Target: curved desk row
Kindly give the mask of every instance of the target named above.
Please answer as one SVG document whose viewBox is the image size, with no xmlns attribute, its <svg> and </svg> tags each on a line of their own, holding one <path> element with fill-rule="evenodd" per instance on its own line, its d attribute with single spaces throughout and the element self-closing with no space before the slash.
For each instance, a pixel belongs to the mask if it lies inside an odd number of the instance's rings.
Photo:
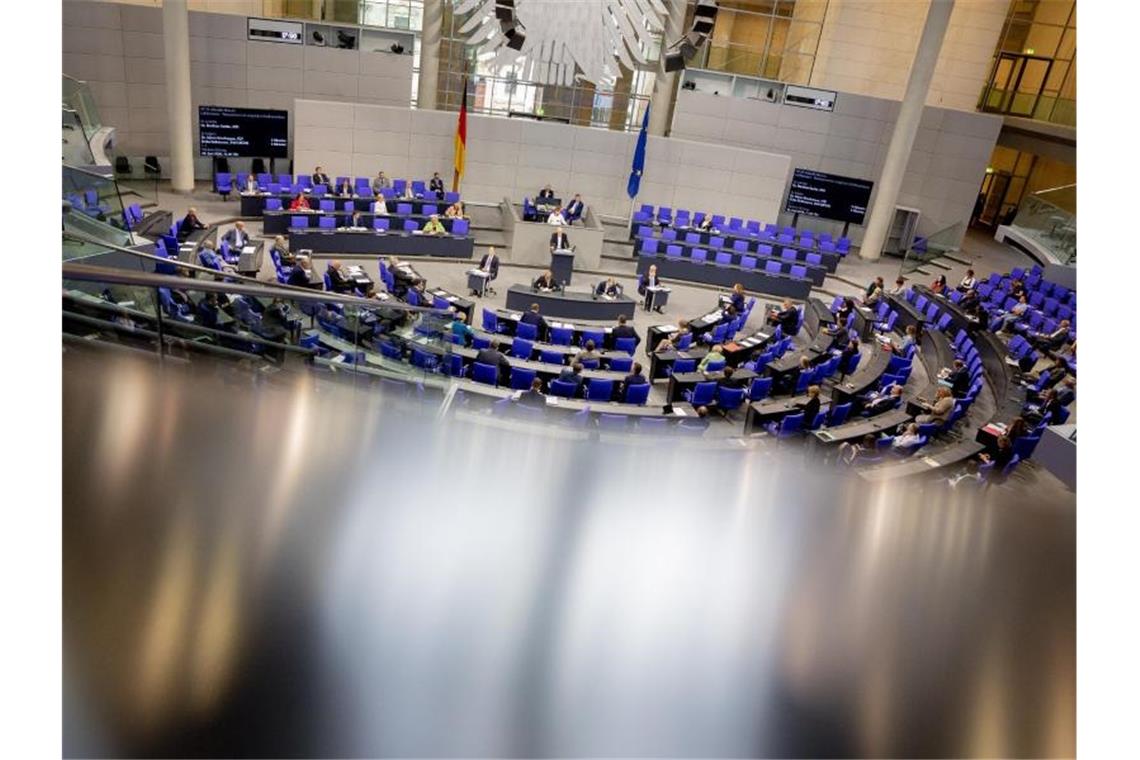
<svg viewBox="0 0 1140 760">
<path fill-rule="evenodd" d="M 841 257 L 838 253 L 805 248 L 791 244 L 782 244 L 775 241 L 741 235 L 719 233 L 697 232 L 693 230 L 679 230 L 678 237 L 673 239 L 655 235 L 638 235 L 634 242 L 636 250 L 641 250 L 643 241 L 656 241 L 658 250 L 664 251 L 667 245 L 678 245 L 688 249 L 699 248 L 707 249 L 712 257 L 719 252 L 726 252 L 772 258 L 780 258 L 797 263 L 820 267 L 828 272 L 834 272 Z M 784 250 L 794 253 L 785 257 Z"/>
<path fill-rule="evenodd" d="M 535 352 L 557 353 L 562 357 L 561 364 L 570 364 L 576 356 L 585 349 L 577 345 L 565 345 L 539 341 L 532 341 Z M 500 333 L 492 333 L 479 329 L 473 329 L 475 336 L 489 342 L 505 352 L 513 346 L 514 336 Z M 632 355 L 622 351 L 597 347 L 603 365 L 614 359 L 633 359 Z"/>
<path fill-rule="evenodd" d="M 671 244 L 679 249 L 679 253 L 669 254 L 666 246 L 637 246 L 638 259 L 662 254 L 669 260 L 683 260 L 698 264 L 723 267 L 728 266 L 739 267 L 746 270 L 757 270 L 772 274 L 791 274 L 793 268 L 798 267 L 803 270 L 802 276 L 816 285 L 822 285 L 827 273 L 823 267 L 773 255 L 761 255 L 724 250 L 716 251 L 686 244 Z M 726 260 L 721 262 L 716 261 L 718 254 Z M 702 255 L 697 255 L 698 250 L 704 251 Z M 746 257 L 752 260 L 746 262 Z"/>
<path fill-rule="evenodd" d="M 474 238 L 469 236 L 427 235 L 397 232 L 379 232 L 365 229 L 351 230 L 310 230 L 292 229 L 289 233 L 290 250 L 295 253 L 307 249 L 319 254 L 344 255 L 378 255 L 419 256 L 464 259 L 472 259 L 474 250 Z"/>
<path fill-rule="evenodd" d="M 303 217 L 308 220 L 307 228 L 329 230 L 320 226 L 320 219 L 333 219 L 334 228 L 351 228 L 353 212 L 312 210 L 308 211 L 291 211 L 285 210 L 266 212 L 263 217 L 263 232 L 267 235 L 285 234 L 292 229 L 292 216 Z M 400 215 L 393 213 L 377 215 L 370 211 L 361 211 L 358 218 L 358 227 L 374 230 L 374 220 L 378 218 L 388 220 L 388 231 L 397 232 L 408 232 L 403 228 L 406 221 L 416 222 L 417 229 L 421 229 L 431 216 L 420 214 L 406 214 Z M 450 234 L 456 219 L 440 216 L 439 221 Z"/>
<path fill-rule="evenodd" d="M 619 316 L 633 317 L 636 307 L 636 301 L 624 294 L 613 298 L 601 297 L 595 298 L 592 293 L 572 291 L 535 291 L 528 285 L 516 284 L 507 289 L 506 306 L 510 310 L 526 311 L 534 304 L 538 304 L 541 314 L 545 317 L 615 322 Z"/>
<path fill-rule="evenodd" d="M 728 241 L 729 247 L 738 240 L 742 240 L 750 244 L 750 250 L 756 250 L 755 245 L 767 245 L 776 248 L 789 248 L 800 252 L 801 258 L 804 253 L 817 253 L 824 257 L 824 264 L 832 272 L 839 260 L 845 255 L 837 250 L 823 250 L 818 245 L 810 246 L 803 245 L 796 239 L 780 241 L 777 236 L 763 233 L 752 233 L 745 229 L 736 229 L 722 228 L 709 231 L 703 231 L 691 226 L 682 227 L 667 225 L 663 228 L 675 229 L 679 239 L 683 241 L 688 234 L 698 234 L 702 243 L 707 243 L 714 237 L 720 237 Z M 653 229 L 653 225 L 635 222 L 630 225 L 629 234 L 630 239 L 638 239 L 641 226 Z"/>
<path fill-rule="evenodd" d="M 657 274 L 663 278 L 730 287 L 739 281 L 747 290 L 802 300 L 809 296 L 813 282 L 808 279 L 794 278 L 786 274 L 776 274 L 757 269 L 747 269 L 736 266 L 722 266 L 697 262 L 690 259 L 669 257 L 662 255 L 650 256 L 638 255 L 637 274 L 643 274 L 651 264 L 657 264 Z"/>
<path fill-rule="evenodd" d="M 622 415 L 628 418 L 664 418 L 674 421 L 697 418 L 696 410 L 688 403 L 672 404 L 672 411 L 667 413 L 661 406 L 642 406 L 617 402 L 601 402 L 547 396 L 546 411 L 551 412 L 578 413 L 585 412 L 591 415 L 609 414 L 614 415 Z M 456 380 L 457 387 L 460 392 L 493 400 L 497 400 L 512 397 L 515 392 L 508 388 L 487 385 L 467 379 Z"/>
</svg>

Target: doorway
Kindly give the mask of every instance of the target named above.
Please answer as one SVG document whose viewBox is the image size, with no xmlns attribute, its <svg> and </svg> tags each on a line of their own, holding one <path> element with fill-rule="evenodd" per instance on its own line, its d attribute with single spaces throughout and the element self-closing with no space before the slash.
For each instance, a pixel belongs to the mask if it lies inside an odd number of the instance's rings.
<svg viewBox="0 0 1140 760">
<path fill-rule="evenodd" d="M 990 79 L 983 93 L 980 109 L 984 111 L 1032 118 L 1037 106 L 1053 63 L 1052 59 L 1035 55 L 1003 52 L 995 60 Z"/>
</svg>

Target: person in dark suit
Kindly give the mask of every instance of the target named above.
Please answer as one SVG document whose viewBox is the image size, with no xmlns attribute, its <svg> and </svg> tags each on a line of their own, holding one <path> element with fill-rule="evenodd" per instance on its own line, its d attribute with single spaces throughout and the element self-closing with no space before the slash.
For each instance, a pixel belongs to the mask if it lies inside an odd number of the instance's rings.
<svg viewBox="0 0 1140 760">
<path fill-rule="evenodd" d="M 1056 393 L 1056 398 L 1061 406 L 1067 406 L 1075 400 L 1076 391 L 1075 390 L 1075 379 L 1071 377 L 1065 377 L 1060 386 L 1055 389 Z"/>
<path fill-rule="evenodd" d="M 532 282 L 532 284 L 535 289 L 547 291 L 553 290 L 558 286 L 551 271 L 547 270 Z"/>
<path fill-rule="evenodd" d="M 499 267 L 499 258 L 492 246 L 485 255 L 481 257 L 479 265 L 480 270 L 490 273 L 490 279 L 493 280 L 497 278 Z"/>
<path fill-rule="evenodd" d="M 582 376 L 582 372 L 584 368 L 581 362 L 575 361 L 572 365 L 564 367 L 560 373 L 557 379 L 565 383 L 571 383 L 575 386 L 574 397 L 581 397 L 584 380 Z"/>
<path fill-rule="evenodd" d="M 537 408 L 545 408 L 546 404 L 546 397 L 542 392 L 542 380 L 536 376 L 533 380 L 529 389 L 521 393 L 517 401 L 520 405 Z"/>
<path fill-rule="evenodd" d="M 653 299 L 649 291 L 650 288 L 659 287 L 661 283 L 657 275 L 657 268 L 655 264 L 651 264 L 643 275 L 639 276 L 638 287 L 638 292 L 644 299 L 643 303 L 646 311 L 650 311 L 653 307 L 652 303 Z M 660 311 L 660 307 L 656 310 Z"/>
<path fill-rule="evenodd" d="M 619 315 L 616 326 L 612 329 L 612 336 L 615 342 L 619 339 L 626 338 L 633 338 L 635 341 L 635 346 L 640 344 L 641 339 L 636 330 L 632 326 L 627 324 L 628 320 L 625 315 Z"/>
<path fill-rule="evenodd" d="M 209 328 L 217 328 L 219 317 L 219 303 L 217 293 L 210 292 L 198 302 L 196 309 L 196 321 L 198 325 Z"/>
<path fill-rule="evenodd" d="M 621 387 L 621 398 L 624 398 L 626 393 L 631 386 L 645 384 L 649 382 L 643 372 L 643 366 L 637 362 L 633 362 L 630 373 L 622 380 Z"/>
<path fill-rule="evenodd" d="M 521 315 L 520 322 L 536 326 L 539 340 L 543 340 L 547 334 L 548 326 L 545 319 L 540 313 L 540 306 L 536 303 L 531 305 L 530 309 Z"/>
<path fill-rule="evenodd" d="M 308 287 L 310 282 L 311 274 L 310 263 L 308 258 L 304 256 L 297 256 L 294 264 L 287 278 L 287 284 L 292 286 L 303 287 Z"/>
<path fill-rule="evenodd" d="M 848 341 L 847 345 L 842 351 L 840 355 L 839 370 L 841 377 L 845 374 L 850 362 L 852 361 L 852 357 L 859 355 L 859 342 L 856 338 Z"/>
<path fill-rule="evenodd" d="M 959 359 L 955 359 L 951 368 L 945 379 L 949 383 L 952 395 L 956 398 L 963 398 L 967 395 L 970 385 L 970 374 L 963 361 Z"/>
<path fill-rule="evenodd" d="M 768 320 L 768 324 L 779 325 L 785 335 L 790 335 L 794 334 L 798 321 L 798 311 L 794 306 L 790 299 L 784 299 L 779 310 L 773 310 L 770 314 Z"/>
<path fill-rule="evenodd" d="M 1038 348 L 1044 351 L 1055 351 L 1063 346 L 1068 339 L 1068 334 L 1070 326 L 1070 320 L 1061 320 L 1055 329 L 1049 333 L 1035 333 L 1030 336 L 1030 341 Z"/>
<path fill-rule="evenodd" d="M 623 291 L 623 287 L 612 277 L 599 282 L 595 287 L 594 292 L 594 296 L 601 296 L 616 297 L 622 295 Z"/>
<path fill-rule="evenodd" d="M 336 194 L 345 197 L 351 197 L 355 195 L 355 190 L 351 178 L 347 177 L 343 177 L 336 188 Z"/>
<path fill-rule="evenodd" d="M 571 248 L 568 238 L 563 229 L 560 225 L 550 237 L 550 250 L 552 253 L 557 250 L 563 250 Z"/>
<path fill-rule="evenodd" d="M 584 205 L 579 194 L 575 194 L 573 198 L 565 209 L 565 216 L 570 224 L 575 219 L 579 219 L 584 211 Z"/>
<path fill-rule="evenodd" d="M 230 249 L 240 253 L 243 248 L 250 243 L 250 237 L 245 228 L 244 222 L 237 221 L 233 229 L 227 232 L 223 237 L 223 241 L 228 245 Z"/>
<path fill-rule="evenodd" d="M 498 383 L 504 385 L 508 383 L 510 374 L 511 367 L 507 358 L 492 345 L 480 350 L 475 358 L 475 362 L 492 366 L 498 367 Z"/>
<path fill-rule="evenodd" d="M 803 426 L 806 430 L 811 426 L 820 410 L 821 403 L 819 398 L 820 390 L 820 386 L 816 385 L 810 385 L 807 390 L 808 400 L 801 405 L 800 407 L 803 412 Z"/>
<path fill-rule="evenodd" d="M 743 285 L 735 282 L 730 293 L 730 302 L 737 314 L 743 313 L 745 306 L 745 295 Z"/>
<path fill-rule="evenodd" d="M 886 388 L 871 393 L 864 397 L 862 411 L 865 416 L 873 416 L 891 409 L 898 408 L 901 404 L 902 400 L 903 386 L 896 384 L 892 384 Z"/>
<path fill-rule="evenodd" d="M 718 385 L 730 389 L 735 389 L 744 387 L 748 384 L 748 380 L 741 378 L 736 375 L 736 369 L 730 366 L 726 366 L 723 371 L 723 377 L 718 381 Z"/>
<path fill-rule="evenodd" d="M 339 293 L 351 293 L 353 289 L 353 284 L 347 277 L 343 271 L 341 262 L 338 260 L 333 260 L 328 266 L 326 274 L 327 274 L 332 292 Z"/>
<path fill-rule="evenodd" d="M 196 209 L 191 207 L 181 222 L 177 237 L 180 242 L 187 240 L 193 231 L 198 230 L 206 229 L 206 225 L 199 219 Z"/>
<path fill-rule="evenodd" d="M 332 185 L 328 175 L 322 172 L 322 166 L 316 166 L 312 175 L 312 181 L 314 185 L 323 185 L 327 188 L 331 189 Z"/>
<path fill-rule="evenodd" d="M 555 197 L 553 191 L 549 185 L 547 185 L 538 192 L 537 198 L 541 200 L 549 199 L 553 199 Z"/>
<path fill-rule="evenodd" d="M 437 199 L 443 199 L 445 195 L 445 191 L 443 182 L 438 172 L 434 172 L 432 177 L 429 182 L 429 190 L 434 193 Z"/>
</svg>

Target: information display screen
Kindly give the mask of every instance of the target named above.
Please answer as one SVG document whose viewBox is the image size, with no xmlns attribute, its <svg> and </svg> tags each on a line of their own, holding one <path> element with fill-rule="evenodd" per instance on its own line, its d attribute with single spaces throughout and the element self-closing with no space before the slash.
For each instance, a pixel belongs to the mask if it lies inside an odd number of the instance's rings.
<svg viewBox="0 0 1140 760">
<path fill-rule="evenodd" d="M 857 224 L 863 224 L 874 182 L 831 174 L 808 169 L 796 168 L 785 205 L 785 211 Z"/>
<path fill-rule="evenodd" d="M 216 157 L 250 157 L 287 158 L 288 140 L 288 112 L 283 110 L 254 109 L 203 105 L 199 107 L 199 151 L 201 156 Z"/>
</svg>

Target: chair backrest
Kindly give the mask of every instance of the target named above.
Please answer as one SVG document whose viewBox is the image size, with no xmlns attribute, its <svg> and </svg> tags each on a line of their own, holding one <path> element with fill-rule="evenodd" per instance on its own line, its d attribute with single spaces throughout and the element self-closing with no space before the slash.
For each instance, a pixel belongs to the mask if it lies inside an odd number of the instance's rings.
<svg viewBox="0 0 1140 760">
<path fill-rule="evenodd" d="M 536 371 L 517 367 L 512 367 L 510 377 L 510 388 L 517 390 L 528 390 L 536 376 Z"/>
<path fill-rule="evenodd" d="M 626 337 L 624 338 L 619 338 L 615 341 L 614 346 L 616 350 L 632 354 L 636 349 L 637 339 L 632 337 Z"/>
<path fill-rule="evenodd" d="M 290 217 L 290 226 L 293 228 L 308 228 L 309 224 L 309 217 L 304 215 L 296 215 Z"/>
<path fill-rule="evenodd" d="M 745 393 L 745 389 L 741 388 L 731 388 L 723 386 L 718 386 L 717 395 L 717 404 L 720 409 L 727 411 L 737 408 L 743 401 Z"/>
<path fill-rule="evenodd" d="M 498 379 L 498 367 L 492 365 L 476 362 L 473 364 L 472 379 L 478 382 L 493 385 L 497 385 Z"/>
<path fill-rule="evenodd" d="M 465 219 L 456 219 L 452 221 L 451 228 L 451 235 L 468 235 L 470 222 Z"/>
<path fill-rule="evenodd" d="M 609 379 L 591 378 L 587 384 L 586 393 L 587 400 L 594 401 L 609 401 L 612 397 L 614 381 Z"/>
<path fill-rule="evenodd" d="M 648 398 L 652 386 L 648 383 L 642 383 L 633 385 L 627 387 L 625 394 L 625 403 L 644 405 Z"/>
<path fill-rule="evenodd" d="M 710 237 L 709 246 L 716 249 L 723 248 L 725 241 L 724 237 L 715 236 L 711 238 Z"/>
<path fill-rule="evenodd" d="M 373 220 L 373 226 L 374 230 L 387 231 L 390 229 L 390 220 L 382 217 L 375 217 Z"/>
<path fill-rule="evenodd" d="M 268 198 L 265 202 L 265 211 L 279 211 L 283 208 L 282 200 L 278 198 Z"/>
<path fill-rule="evenodd" d="M 686 350 L 691 346 L 693 339 L 692 333 L 684 333 L 678 340 L 675 347 L 680 350 Z"/>
<path fill-rule="evenodd" d="M 715 263 L 718 265 L 730 265 L 732 262 L 732 256 L 730 253 L 721 251 L 716 254 Z"/>
<path fill-rule="evenodd" d="M 530 341 L 537 340 L 538 336 L 538 329 L 536 325 L 519 321 L 515 334 L 519 337 Z"/>
<path fill-rule="evenodd" d="M 776 274 L 780 274 L 782 270 L 781 265 L 779 261 L 772 260 L 768 260 L 765 264 L 765 271 L 769 273 Z"/>
<path fill-rule="evenodd" d="M 549 387 L 550 393 L 555 396 L 570 398 L 574 396 L 578 386 L 573 382 L 556 379 L 550 382 Z"/>
<path fill-rule="evenodd" d="M 677 233 L 675 229 L 671 228 L 668 228 L 662 231 L 662 239 L 669 241 L 674 241 L 677 237 Z"/>
<path fill-rule="evenodd" d="M 609 360 L 609 369 L 612 371 L 618 371 L 625 372 L 631 370 L 633 362 L 632 357 L 620 358 L 615 358 Z"/>
<path fill-rule="evenodd" d="M 522 359 L 529 359 L 533 351 L 534 345 L 532 341 L 521 337 L 515 337 L 512 343 L 511 352 L 512 356 Z"/>
<path fill-rule="evenodd" d="M 322 229 L 335 229 L 336 225 L 336 220 L 334 216 L 323 216 L 319 218 L 318 227 Z"/>
<path fill-rule="evenodd" d="M 604 340 L 604 331 L 600 330 L 583 330 L 581 336 L 580 345 L 585 346 L 588 341 L 594 341 L 596 347 L 600 348 L 603 344 Z"/>
<path fill-rule="evenodd" d="M 831 411 L 828 426 L 837 426 L 842 424 L 847 420 L 852 406 L 851 402 L 837 405 Z"/>
<path fill-rule="evenodd" d="M 673 373 L 686 373 L 695 371 L 697 364 L 697 360 L 693 358 L 679 358 L 674 361 L 672 369 Z"/>
<path fill-rule="evenodd" d="M 743 255 L 740 260 L 740 267 L 747 269 L 755 269 L 757 264 L 757 258 L 749 255 Z"/>
<path fill-rule="evenodd" d="M 691 404 L 695 406 L 707 405 L 711 403 L 715 397 L 718 385 L 715 381 L 698 382 L 692 392 L 690 400 Z"/>
<path fill-rule="evenodd" d="M 708 250 L 701 248 L 694 248 L 691 252 L 691 258 L 693 261 L 706 262 L 708 258 Z"/>
<path fill-rule="evenodd" d="M 797 432 L 802 429 L 804 418 L 804 412 L 786 415 L 781 421 L 779 428 L 780 434 L 789 434 Z"/>
<path fill-rule="evenodd" d="M 651 239 L 643 239 L 639 250 L 641 255 L 645 255 L 652 256 L 657 254 L 658 250 L 658 241 L 655 239 L 649 238 Z"/>
<path fill-rule="evenodd" d="M 750 400 L 754 402 L 766 398 L 770 393 L 772 382 L 772 377 L 758 377 L 753 379 L 749 389 L 748 395 Z"/>
<path fill-rule="evenodd" d="M 667 257 L 678 258 L 681 256 L 682 250 L 681 246 L 677 245 L 667 245 L 665 253 Z"/>
<path fill-rule="evenodd" d="M 792 265 L 790 273 L 792 277 L 803 279 L 807 279 L 807 270 L 805 266 L 799 265 Z"/>
</svg>

